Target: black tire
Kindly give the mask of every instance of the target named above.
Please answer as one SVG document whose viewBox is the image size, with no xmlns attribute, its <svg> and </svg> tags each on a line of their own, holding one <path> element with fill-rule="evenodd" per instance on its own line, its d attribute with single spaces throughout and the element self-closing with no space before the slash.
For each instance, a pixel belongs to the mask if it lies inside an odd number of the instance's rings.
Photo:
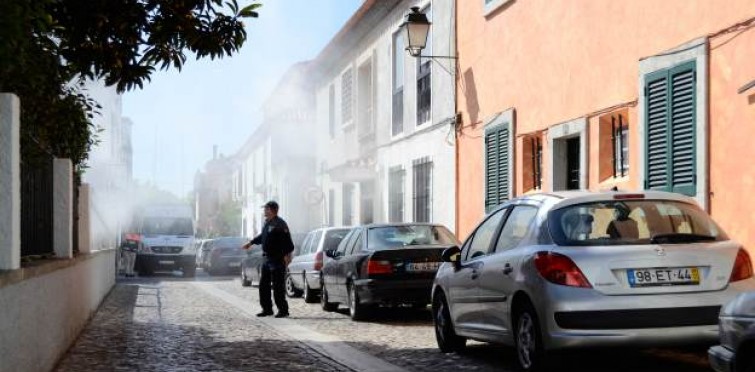
<svg viewBox="0 0 755 372">
<path fill-rule="evenodd" d="M 302 293 L 302 291 L 296 288 L 292 278 L 290 274 L 286 274 L 285 283 L 285 285 L 286 295 L 291 298 L 296 298 L 301 297 Z"/>
<path fill-rule="evenodd" d="M 250 287 L 252 284 L 251 280 L 249 280 L 246 276 L 243 268 L 242 267 L 241 274 L 241 281 L 242 287 Z"/>
<path fill-rule="evenodd" d="M 755 372 L 755 361 L 750 358 L 744 357 L 747 356 L 752 355 L 753 351 L 755 351 L 755 344 L 752 342 L 748 342 L 748 343 L 741 345 L 739 349 L 736 353 L 738 357 L 735 361 L 734 371 L 739 372 Z"/>
<path fill-rule="evenodd" d="M 439 291 L 434 298 L 432 307 L 433 313 L 433 318 L 436 341 L 441 352 L 445 353 L 460 352 L 466 347 L 466 338 L 457 335 L 453 326 L 447 302 L 443 293 Z"/>
<path fill-rule="evenodd" d="M 153 268 L 151 264 L 143 263 L 139 269 L 139 275 L 142 276 L 152 276 L 154 273 L 154 266 Z"/>
<path fill-rule="evenodd" d="M 371 307 L 367 305 L 361 303 L 357 290 L 355 285 L 349 284 L 347 288 L 348 290 L 348 299 L 349 311 L 351 319 L 355 321 L 361 321 L 366 320 L 370 317 L 371 313 Z"/>
<path fill-rule="evenodd" d="M 328 294 L 327 289 L 324 283 L 322 283 L 321 288 L 322 288 L 321 297 L 321 306 L 324 311 L 328 312 L 332 312 L 337 310 L 338 308 L 338 303 L 329 302 L 329 298 Z"/>
<path fill-rule="evenodd" d="M 307 303 L 317 303 L 319 299 L 317 293 L 313 290 L 311 289 L 305 276 L 303 280 L 304 288 L 303 294 L 304 300 Z"/>
<path fill-rule="evenodd" d="M 191 278 L 195 277 L 196 273 L 196 267 L 193 265 L 187 265 L 189 266 L 185 266 L 182 271 L 183 272 L 183 276 L 187 278 Z"/>
<path fill-rule="evenodd" d="M 541 370 L 545 357 L 541 331 L 537 314 L 532 305 L 528 301 L 516 308 L 513 316 L 515 349 L 517 356 L 517 363 L 521 371 L 536 371 Z"/>
</svg>

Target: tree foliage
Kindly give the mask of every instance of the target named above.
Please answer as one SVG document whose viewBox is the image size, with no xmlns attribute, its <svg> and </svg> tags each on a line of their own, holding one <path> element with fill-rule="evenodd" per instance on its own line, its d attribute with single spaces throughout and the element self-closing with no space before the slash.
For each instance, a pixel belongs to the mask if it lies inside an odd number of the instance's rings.
<svg viewBox="0 0 755 372">
<path fill-rule="evenodd" d="M 22 159 L 27 161 L 46 154 L 70 158 L 79 167 L 84 165 L 89 151 L 96 142 L 97 129 L 91 122 L 99 107 L 82 89 L 84 81 L 101 79 L 109 86 L 116 86 L 119 92 L 143 87 L 157 69 L 181 68 L 187 60 L 187 54 L 199 59 L 208 57 L 214 59 L 234 55 L 243 45 L 247 36 L 242 19 L 257 16 L 258 2 L 240 9 L 236 0 L 223 1 L 219 0 L 0 0 L 0 92 L 14 92 L 21 98 Z"/>
</svg>

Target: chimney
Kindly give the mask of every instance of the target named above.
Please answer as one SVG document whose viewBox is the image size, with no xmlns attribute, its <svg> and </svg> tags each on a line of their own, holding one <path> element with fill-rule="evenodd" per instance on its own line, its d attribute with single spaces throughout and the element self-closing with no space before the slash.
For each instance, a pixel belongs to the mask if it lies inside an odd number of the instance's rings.
<svg viewBox="0 0 755 372">
<path fill-rule="evenodd" d="M 213 160 L 216 160 L 218 155 L 218 147 L 217 145 L 213 145 Z"/>
</svg>

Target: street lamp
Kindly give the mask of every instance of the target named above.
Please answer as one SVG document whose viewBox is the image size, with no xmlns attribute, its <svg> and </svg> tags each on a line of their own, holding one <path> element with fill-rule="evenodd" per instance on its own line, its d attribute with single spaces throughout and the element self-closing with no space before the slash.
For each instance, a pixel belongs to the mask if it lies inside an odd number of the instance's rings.
<svg viewBox="0 0 755 372">
<path fill-rule="evenodd" d="M 424 13 L 421 13 L 419 7 L 412 7 L 411 12 L 406 15 L 406 20 L 401 26 L 403 30 L 406 49 L 412 57 L 420 57 L 422 50 L 426 48 L 427 38 L 431 24 Z"/>
</svg>

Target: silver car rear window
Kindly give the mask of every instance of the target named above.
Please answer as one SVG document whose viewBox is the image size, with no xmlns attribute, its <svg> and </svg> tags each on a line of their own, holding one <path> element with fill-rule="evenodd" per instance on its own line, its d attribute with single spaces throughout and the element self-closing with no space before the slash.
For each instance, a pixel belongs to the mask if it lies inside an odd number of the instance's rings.
<svg viewBox="0 0 755 372">
<path fill-rule="evenodd" d="M 554 243 L 563 246 L 637 245 L 648 244 L 665 244 L 722 241 L 728 240 L 727 236 L 705 212 L 695 205 L 681 202 L 665 200 L 617 200 L 573 205 L 551 211 L 548 218 L 548 224 Z"/>
</svg>

